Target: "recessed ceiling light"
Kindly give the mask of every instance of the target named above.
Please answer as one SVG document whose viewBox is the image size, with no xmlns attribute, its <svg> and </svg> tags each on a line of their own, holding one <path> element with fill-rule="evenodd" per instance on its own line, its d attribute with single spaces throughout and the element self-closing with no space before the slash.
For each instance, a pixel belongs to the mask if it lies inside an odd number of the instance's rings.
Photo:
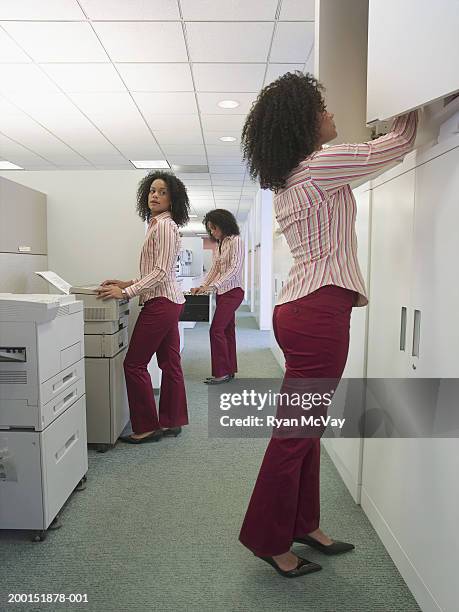
<svg viewBox="0 0 459 612">
<path fill-rule="evenodd" d="M 189 218 L 196 218 L 199 216 L 195 214 L 191 214 L 190 213 Z"/>
<path fill-rule="evenodd" d="M 167 160 L 130 160 L 133 165 L 138 169 L 146 169 L 167 168 L 171 168 Z"/>
<path fill-rule="evenodd" d="M 0 170 L 24 170 L 24 168 L 7 161 L 1 160 L 0 161 Z"/>
<path fill-rule="evenodd" d="M 235 108 L 239 106 L 240 104 L 238 101 L 234 100 L 223 100 L 218 102 L 218 106 L 222 108 L 229 109 Z"/>
<path fill-rule="evenodd" d="M 224 137 L 220 137 L 219 139 L 224 142 L 232 142 L 236 141 L 236 138 L 231 136 L 222 136 Z"/>
</svg>

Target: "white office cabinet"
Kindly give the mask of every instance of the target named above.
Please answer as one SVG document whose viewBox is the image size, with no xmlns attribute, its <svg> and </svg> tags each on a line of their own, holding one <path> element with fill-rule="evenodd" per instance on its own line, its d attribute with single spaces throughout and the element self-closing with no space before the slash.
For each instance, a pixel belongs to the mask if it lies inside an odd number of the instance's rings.
<svg viewBox="0 0 459 612">
<path fill-rule="evenodd" d="M 408 364 L 406 357 L 409 345 L 408 332 L 411 327 L 412 310 L 410 306 L 412 265 L 415 171 L 411 170 L 372 189 L 371 269 L 370 274 L 371 282 L 369 316 L 369 343 L 367 373 L 369 378 L 406 377 Z M 400 172 L 404 167 L 398 167 Z"/>
<path fill-rule="evenodd" d="M 361 456 L 363 442 L 361 438 L 333 438 L 323 437 L 323 443 L 354 500 L 360 503 L 361 471 Z M 350 329 L 350 340 L 349 351 L 345 369 L 343 373 L 343 379 L 355 378 L 360 379 L 365 378 L 366 366 L 366 352 L 368 307 L 359 307 L 352 310 Z M 368 182 L 360 187 L 353 190 L 357 205 L 356 230 L 358 245 L 358 258 L 360 267 L 368 289 L 369 278 L 369 240 L 371 209 L 371 192 Z M 343 401 L 348 391 L 348 380 L 342 380 L 334 400 L 333 415 L 337 414 L 338 409 L 340 417 L 346 417 Z"/>
<path fill-rule="evenodd" d="M 373 0 L 369 1 L 367 103 L 367 121 L 383 120 L 421 106 L 459 90 L 459 0 Z"/>
<path fill-rule="evenodd" d="M 459 146 L 418 166 L 416 170 L 416 204 L 414 220 L 413 283 L 411 305 L 411 329 L 409 351 L 409 375 L 424 378 L 459 378 L 459 326 L 457 320 L 459 309 L 459 284 L 457 280 L 457 263 L 459 259 L 459 250 L 457 232 L 459 225 Z"/>
<path fill-rule="evenodd" d="M 0 177 L 0 252 L 7 253 L 46 254 L 47 248 L 46 195 L 37 191 Z"/>
<path fill-rule="evenodd" d="M 373 439 L 364 441 L 361 505 L 396 565 L 423 612 L 457 612 L 457 569 L 459 565 L 459 549 L 457 545 L 457 518 L 459 514 L 459 493 L 457 485 L 457 475 L 459 471 L 459 439 Z"/>
<path fill-rule="evenodd" d="M 314 75 L 325 87 L 324 95 L 328 110 L 333 113 L 338 135 L 332 143 L 364 142 L 370 139 L 370 130 L 365 127 L 366 107 L 368 5 L 368 0 L 316 0 L 314 51 Z"/>
<path fill-rule="evenodd" d="M 443 377 L 458 378 L 459 362 L 456 355 L 458 336 L 456 320 L 459 307 L 459 292 L 454 276 L 458 252 L 457 239 L 459 176 L 459 138 L 453 137 L 426 151 L 409 157 L 404 164 L 379 177 L 372 191 L 373 206 L 368 377 L 428 378 Z M 456 569 L 459 565 L 459 549 L 454 544 L 459 506 L 457 475 L 459 468 L 459 443 L 457 439 L 364 439 L 361 505 L 424 612 L 454 612 L 457 608 Z M 413 415 L 415 425 L 421 417 L 424 397 L 411 393 L 402 397 L 398 408 L 405 415 Z M 407 307 L 406 348 L 403 353 L 397 345 L 400 333 L 400 307 Z M 444 405 L 447 415 L 456 414 L 456 404 L 450 400 Z M 419 338 L 419 357 L 413 357 L 413 340 L 415 349 Z M 415 309 L 421 314 L 416 327 Z M 396 210 L 401 207 L 403 214 L 396 217 Z"/>
</svg>

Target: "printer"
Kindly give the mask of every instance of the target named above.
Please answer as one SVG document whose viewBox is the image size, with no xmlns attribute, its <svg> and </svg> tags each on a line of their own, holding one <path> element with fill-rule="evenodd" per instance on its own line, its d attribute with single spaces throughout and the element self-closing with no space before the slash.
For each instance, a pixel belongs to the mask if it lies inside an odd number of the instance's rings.
<svg viewBox="0 0 459 612">
<path fill-rule="evenodd" d="M 102 300 L 97 298 L 97 285 L 86 287 L 71 287 L 69 292 L 84 303 L 84 331 L 87 408 L 87 428 L 88 444 L 94 444 L 102 453 L 113 446 L 129 421 L 129 412 L 123 365 L 129 341 L 128 331 L 129 304 L 127 299 L 120 300 L 114 299 Z"/>
<path fill-rule="evenodd" d="M 7 293 L 0 295 L 0 498 L 0 529 L 24 529 L 36 531 L 37 539 L 44 539 L 47 530 L 74 489 L 84 479 L 88 468 L 86 426 L 83 316 L 83 304 L 75 300 L 75 296 L 57 295 L 23 295 Z"/>
<path fill-rule="evenodd" d="M 123 365 L 124 358 L 128 345 L 128 327 L 129 303 L 127 299 L 110 299 L 106 300 L 98 299 L 98 285 L 72 286 L 52 271 L 36 272 L 55 287 L 83 303 L 86 402 L 87 442 L 103 452 L 114 446 L 119 436 L 129 421 L 129 412 Z"/>
</svg>

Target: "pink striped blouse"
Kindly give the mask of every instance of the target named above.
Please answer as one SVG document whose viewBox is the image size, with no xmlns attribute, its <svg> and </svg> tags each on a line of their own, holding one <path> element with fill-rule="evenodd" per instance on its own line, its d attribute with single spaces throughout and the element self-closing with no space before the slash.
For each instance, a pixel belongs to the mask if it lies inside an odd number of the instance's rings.
<svg viewBox="0 0 459 612">
<path fill-rule="evenodd" d="M 157 297 L 165 297 L 174 303 L 181 304 L 185 302 L 184 296 L 176 277 L 175 266 L 180 248 L 180 237 L 178 227 L 171 217 L 170 212 L 167 211 L 151 218 L 141 253 L 140 260 L 140 278 L 134 280 L 132 285 L 125 290 L 129 297 L 140 296 L 139 304 L 142 304 L 148 300 Z"/>
<path fill-rule="evenodd" d="M 204 287 L 214 290 L 220 295 L 238 287 L 242 288 L 242 272 L 244 257 L 243 243 L 239 235 L 232 235 L 225 237 L 221 243 L 221 250 L 217 247 L 216 253 L 214 257 L 212 265 L 203 283 Z"/>
<path fill-rule="evenodd" d="M 285 236 L 294 260 L 289 276 L 281 292 L 277 303 L 281 304 L 299 299 L 326 285 L 334 285 L 356 291 L 358 295 L 355 306 L 365 306 L 368 302 L 365 285 L 357 258 L 357 240 L 355 230 L 356 204 L 349 182 L 365 177 L 386 169 L 389 164 L 402 157 L 413 148 L 417 127 L 417 112 L 411 112 L 396 119 L 390 133 L 367 143 L 334 145 L 311 154 L 295 168 L 287 178 L 286 186 L 274 196 L 275 215 L 281 231 Z"/>
</svg>

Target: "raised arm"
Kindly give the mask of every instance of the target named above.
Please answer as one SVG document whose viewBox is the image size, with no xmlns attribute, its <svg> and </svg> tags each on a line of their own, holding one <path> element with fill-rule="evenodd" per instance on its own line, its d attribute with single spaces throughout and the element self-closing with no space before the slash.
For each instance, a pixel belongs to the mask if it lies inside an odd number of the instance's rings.
<svg viewBox="0 0 459 612">
<path fill-rule="evenodd" d="M 418 120 L 417 112 L 415 111 L 396 118 L 389 133 L 375 140 L 360 144 L 346 144 L 334 145 L 319 151 L 311 156 L 309 163 L 311 178 L 319 187 L 329 192 L 336 191 L 345 185 L 357 179 L 366 177 L 383 170 L 394 161 L 405 156 L 412 149 L 415 140 Z"/>
</svg>

